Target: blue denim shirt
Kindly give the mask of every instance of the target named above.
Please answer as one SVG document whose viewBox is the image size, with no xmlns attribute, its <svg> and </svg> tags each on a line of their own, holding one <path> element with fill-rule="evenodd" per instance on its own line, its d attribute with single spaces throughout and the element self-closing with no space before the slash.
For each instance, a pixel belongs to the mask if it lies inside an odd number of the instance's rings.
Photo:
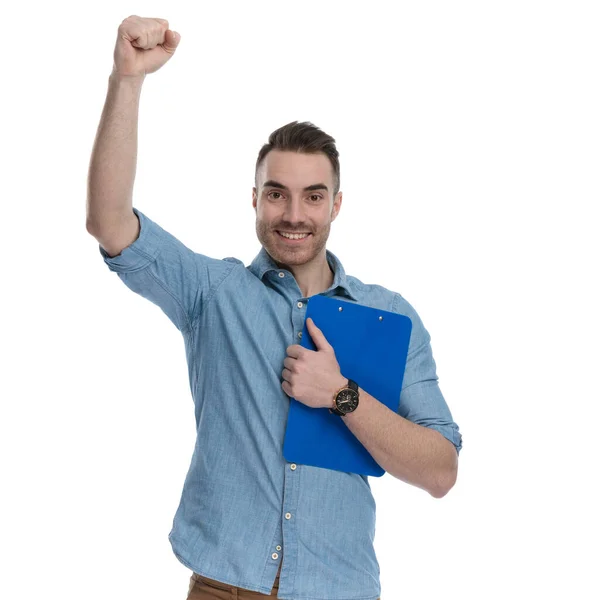
<svg viewBox="0 0 600 600">
<path fill-rule="evenodd" d="M 169 539 L 176 557 L 188 568 L 210 579 L 269 595 L 281 563 L 278 598 L 289 600 L 377 600 L 380 596 L 380 571 L 374 548 L 376 507 L 367 476 L 286 462 L 282 450 L 290 399 L 281 387 L 283 363 L 288 345 L 299 343 L 307 302 L 290 271 L 278 268 L 263 247 L 248 268 L 237 258 L 215 259 L 192 251 L 135 207 L 141 228 L 139 237 L 113 259 L 99 246 L 106 263 L 130 289 L 159 306 L 178 329 L 184 340 L 197 432 L 196 443 Z M 430 337 L 412 306 L 400 294 L 346 275 L 339 259 L 327 249 L 327 259 L 334 273 L 333 285 L 322 294 L 407 315 L 413 324 L 398 413 L 417 424 L 438 430 L 461 451 L 461 434 L 440 391 L 430 344 Z"/>
</svg>

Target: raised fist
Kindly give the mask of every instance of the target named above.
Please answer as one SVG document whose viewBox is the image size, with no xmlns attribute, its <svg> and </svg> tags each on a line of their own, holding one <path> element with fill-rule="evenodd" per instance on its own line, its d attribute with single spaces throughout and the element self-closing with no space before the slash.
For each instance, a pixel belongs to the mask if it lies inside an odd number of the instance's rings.
<svg viewBox="0 0 600 600">
<path fill-rule="evenodd" d="M 152 18 L 145 18 L 133 15 L 123 20 L 119 27 L 117 40 L 114 53 L 114 62 L 113 73 L 125 77 L 143 77 L 160 69 L 173 55 L 180 41 L 180 35 L 169 29 L 168 21 L 164 19 Z"/>
</svg>

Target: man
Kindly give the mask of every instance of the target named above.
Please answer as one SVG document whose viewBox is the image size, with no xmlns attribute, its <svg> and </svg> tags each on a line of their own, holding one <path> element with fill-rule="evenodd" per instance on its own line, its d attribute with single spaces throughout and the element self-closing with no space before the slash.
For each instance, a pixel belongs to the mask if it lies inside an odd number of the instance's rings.
<svg viewBox="0 0 600 600">
<path fill-rule="evenodd" d="M 252 204 L 256 214 L 256 233 L 263 247 L 249 266 L 234 257 L 216 259 L 194 252 L 131 204 L 135 167 L 137 118 L 141 86 L 146 74 L 160 68 L 174 52 L 179 40 L 165 21 L 132 16 L 121 23 L 107 99 L 90 165 L 88 201 L 88 230 L 98 240 L 104 261 L 130 289 L 158 305 L 181 332 L 185 343 L 197 430 L 196 444 L 169 539 L 176 557 L 193 571 L 188 598 L 222 598 L 226 589 L 240 599 L 257 597 L 252 591 L 285 599 L 380 599 L 379 566 L 374 552 L 375 506 L 367 476 L 287 462 L 281 454 L 291 396 L 314 409 L 330 408 L 348 427 L 379 464 L 393 476 L 441 498 L 454 484 L 462 438 L 439 388 L 428 333 L 413 307 L 399 294 L 347 275 L 339 259 L 325 248 L 331 225 L 341 209 L 340 170 L 334 139 L 310 123 L 292 122 L 273 132 L 257 158 Z M 358 403 L 345 415 L 335 400 L 339 391 L 354 386 L 340 370 L 332 348 L 312 320 L 306 324 L 317 350 L 303 349 L 299 343 L 308 301 L 316 294 L 385 309 L 409 316 L 413 325 L 398 414 L 367 393 L 357 381 Z"/>
</svg>

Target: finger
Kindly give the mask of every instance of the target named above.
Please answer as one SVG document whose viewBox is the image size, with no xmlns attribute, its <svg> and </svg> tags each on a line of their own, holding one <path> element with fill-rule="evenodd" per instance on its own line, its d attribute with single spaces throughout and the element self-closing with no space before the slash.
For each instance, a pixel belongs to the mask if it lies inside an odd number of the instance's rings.
<svg viewBox="0 0 600 600">
<path fill-rule="evenodd" d="M 305 350 L 304 348 L 296 344 L 290 346 L 286 349 L 286 353 L 291 357 L 294 358 L 298 358 L 301 354 L 301 352 Z"/>
<path fill-rule="evenodd" d="M 136 17 L 125 20 L 127 32 L 131 37 L 132 45 L 140 49 L 149 50 L 164 42 L 165 38 L 165 33 L 168 28 L 168 21 L 163 19 L 149 18 L 141 18 Z"/>
</svg>

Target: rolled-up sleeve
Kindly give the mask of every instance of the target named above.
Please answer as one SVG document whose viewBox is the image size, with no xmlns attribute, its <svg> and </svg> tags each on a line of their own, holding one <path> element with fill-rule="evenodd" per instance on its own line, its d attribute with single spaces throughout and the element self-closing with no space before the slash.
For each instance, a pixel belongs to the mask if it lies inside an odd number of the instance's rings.
<svg viewBox="0 0 600 600">
<path fill-rule="evenodd" d="M 226 259 L 216 259 L 194 252 L 135 207 L 133 211 L 140 221 L 140 232 L 138 238 L 118 255 L 111 258 L 100 244 L 99 251 L 110 270 L 115 272 L 128 288 L 159 306 L 181 333 L 188 331 L 193 327 L 201 313 L 204 304 L 208 302 L 220 284 L 240 261 L 230 257 Z"/>
<path fill-rule="evenodd" d="M 433 357 L 429 334 L 415 309 L 400 294 L 396 294 L 393 311 L 410 317 L 412 324 L 412 328 L 398 411 L 401 416 L 417 424 L 436 430 L 453 443 L 458 454 L 462 447 L 462 436 L 439 387 L 435 361 Z"/>
</svg>

